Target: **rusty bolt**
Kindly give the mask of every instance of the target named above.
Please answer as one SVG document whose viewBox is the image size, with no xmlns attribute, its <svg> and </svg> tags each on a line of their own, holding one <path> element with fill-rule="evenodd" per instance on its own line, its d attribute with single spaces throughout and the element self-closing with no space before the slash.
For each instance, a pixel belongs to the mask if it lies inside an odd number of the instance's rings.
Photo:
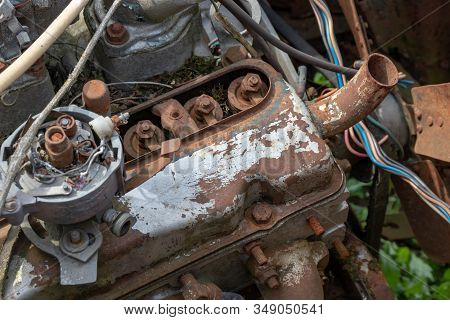
<svg viewBox="0 0 450 320">
<path fill-rule="evenodd" d="M 142 120 L 144 121 L 139 121 L 136 127 L 136 132 L 139 138 L 142 139 L 150 139 L 154 136 L 156 128 L 152 123 L 151 121 L 147 120 Z"/>
<path fill-rule="evenodd" d="M 426 120 L 426 124 L 431 127 L 433 124 L 433 120 L 432 116 L 428 116 Z"/>
<path fill-rule="evenodd" d="M 316 236 L 319 236 L 325 232 L 325 230 L 318 219 L 314 216 L 310 216 L 312 217 L 309 217 L 307 221 L 308 221 L 310 227 Z"/>
<path fill-rule="evenodd" d="M 333 243 L 335 249 L 341 259 L 345 259 L 349 257 L 350 255 L 349 251 L 348 250 L 342 242 L 341 240 L 334 240 Z"/>
<path fill-rule="evenodd" d="M 72 230 L 71 232 L 70 230 L 69 236 L 70 242 L 74 244 L 79 244 L 81 241 L 81 235 L 80 231 L 76 230 Z"/>
<path fill-rule="evenodd" d="M 444 121 L 442 117 L 440 115 L 437 120 L 437 124 L 439 127 L 443 127 Z"/>
<path fill-rule="evenodd" d="M 256 223 L 259 224 L 264 224 L 270 221 L 270 220 L 272 216 L 272 209 L 270 205 L 266 203 L 256 203 L 251 210 L 252 216 Z"/>
<path fill-rule="evenodd" d="M 110 44 L 115 45 L 121 45 L 127 42 L 129 38 L 129 35 L 127 30 L 124 25 L 118 22 L 115 22 L 107 27 L 106 32 L 106 39 Z"/>
<path fill-rule="evenodd" d="M 227 66 L 245 59 L 248 57 L 248 52 L 244 47 L 240 46 L 233 46 L 228 49 L 224 55 L 222 59 L 222 62 L 223 66 Z"/>
<path fill-rule="evenodd" d="M 252 94 L 259 92 L 262 86 L 262 81 L 258 74 L 248 73 L 244 78 L 241 83 L 240 87 L 241 91 L 241 94 L 244 98 L 249 99 Z"/>
<path fill-rule="evenodd" d="M 280 284 L 277 276 L 273 276 L 269 278 L 268 278 L 265 283 L 269 289 L 275 289 L 279 288 Z"/>
<path fill-rule="evenodd" d="M 268 259 L 265 255 L 261 248 L 259 243 L 257 242 L 253 242 L 248 244 L 245 246 L 245 251 L 254 258 L 258 265 L 263 265 L 267 263 Z"/>
<path fill-rule="evenodd" d="M 215 100 L 211 97 L 204 94 L 197 98 L 197 99 L 194 107 L 196 111 L 196 112 L 204 114 L 209 114 L 214 110 L 215 106 Z"/>
</svg>

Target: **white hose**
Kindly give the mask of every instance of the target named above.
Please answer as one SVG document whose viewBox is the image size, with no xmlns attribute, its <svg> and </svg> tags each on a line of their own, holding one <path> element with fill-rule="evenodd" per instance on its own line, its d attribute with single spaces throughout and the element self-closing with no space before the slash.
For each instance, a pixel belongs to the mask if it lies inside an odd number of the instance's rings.
<svg viewBox="0 0 450 320">
<path fill-rule="evenodd" d="M 90 0 L 72 0 L 66 8 L 61 13 L 50 25 L 42 35 L 16 60 L 3 71 L 0 75 L 0 93 L 9 88 L 11 84 L 27 71 L 48 49 L 58 38 L 64 31 L 78 16 Z"/>
</svg>

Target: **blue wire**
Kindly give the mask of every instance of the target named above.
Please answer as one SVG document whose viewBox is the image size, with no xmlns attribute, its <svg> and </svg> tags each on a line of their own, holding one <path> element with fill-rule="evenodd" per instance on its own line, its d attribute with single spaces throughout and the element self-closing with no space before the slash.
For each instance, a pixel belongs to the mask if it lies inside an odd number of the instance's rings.
<svg viewBox="0 0 450 320">
<path fill-rule="evenodd" d="M 323 21 L 325 26 L 325 31 L 326 37 L 328 44 L 329 50 L 333 56 L 329 58 L 336 64 L 339 65 L 339 61 L 337 57 L 336 53 L 332 45 L 332 43 L 328 26 L 328 20 L 326 16 L 323 11 L 322 12 L 320 8 L 318 8 Z M 338 86 L 339 88 L 343 86 L 344 85 L 342 75 L 341 73 L 335 73 L 337 74 Z"/>
</svg>

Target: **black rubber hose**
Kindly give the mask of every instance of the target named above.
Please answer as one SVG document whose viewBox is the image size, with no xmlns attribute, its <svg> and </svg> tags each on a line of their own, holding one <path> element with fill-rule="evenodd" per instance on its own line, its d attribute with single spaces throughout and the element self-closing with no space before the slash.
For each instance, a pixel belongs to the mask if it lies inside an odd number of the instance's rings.
<svg viewBox="0 0 450 320">
<path fill-rule="evenodd" d="M 326 61 L 320 53 L 311 45 L 296 32 L 281 16 L 276 13 L 270 5 L 267 0 L 260 0 L 259 2 L 261 6 L 267 15 L 269 19 L 278 33 L 286 39 L 292 46 L 308 55 L 315 57 L 322 60 Z M 326 69 L 320 68 L 316 68 L 336 87 L 338 86 L 336 73 L 330 71 Z"/>
<path fill-rule="evenodd" d="M 339 72 L 349 76 L 356 74 L 357 70 L 350 68 L 339 66 L 318 58 L 309 55 L 296 49 L 273 36 L 270 32 L 258 24 L 242 9 L 232 0 L 219 0 L 247 29 L 252 30 L 260 35 L 260 36 L 273 45 L 303 63 L 312 65 L 335 72 Z"/>
</svg>

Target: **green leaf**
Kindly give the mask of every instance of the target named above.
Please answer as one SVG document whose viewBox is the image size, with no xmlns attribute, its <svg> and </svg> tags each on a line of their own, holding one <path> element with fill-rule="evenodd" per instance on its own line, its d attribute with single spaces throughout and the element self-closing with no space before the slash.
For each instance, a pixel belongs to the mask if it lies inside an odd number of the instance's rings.
<svg viewBox="0 0 450 320">
<path fill-rule="evenodd" d="M 328 87 L 332 88 L 334 87 L 330 81 L 321 73 L 319 72 L 314 73 L 313 82 L 319 85 Z"/>
<path fill-rule="evenodd" d="M 400 247 L 397 252 L 396 255 L 396 261 L 403 266 L 407 266 L 410 260 L 411 254 L 410 249 L 406 247 Z"/>
<path fill-rule="evenodd" d="M 450 298 L 450 282 L 443 282 L 437 287 L 433 293 L 433 297 L 436 299 L 445 300 L 449 300 Z"/>
<path fill-rule="evenodd" d="M 414 253 L 412 253 L 409 265 L 409 269 L 412 274 L 419 278 L 423 281 L 428 281 L 426 280 L 434 281 L 434 277 L 432 271 L 433 271 L 429 264 L 419 257 Z"/>
</svg>

